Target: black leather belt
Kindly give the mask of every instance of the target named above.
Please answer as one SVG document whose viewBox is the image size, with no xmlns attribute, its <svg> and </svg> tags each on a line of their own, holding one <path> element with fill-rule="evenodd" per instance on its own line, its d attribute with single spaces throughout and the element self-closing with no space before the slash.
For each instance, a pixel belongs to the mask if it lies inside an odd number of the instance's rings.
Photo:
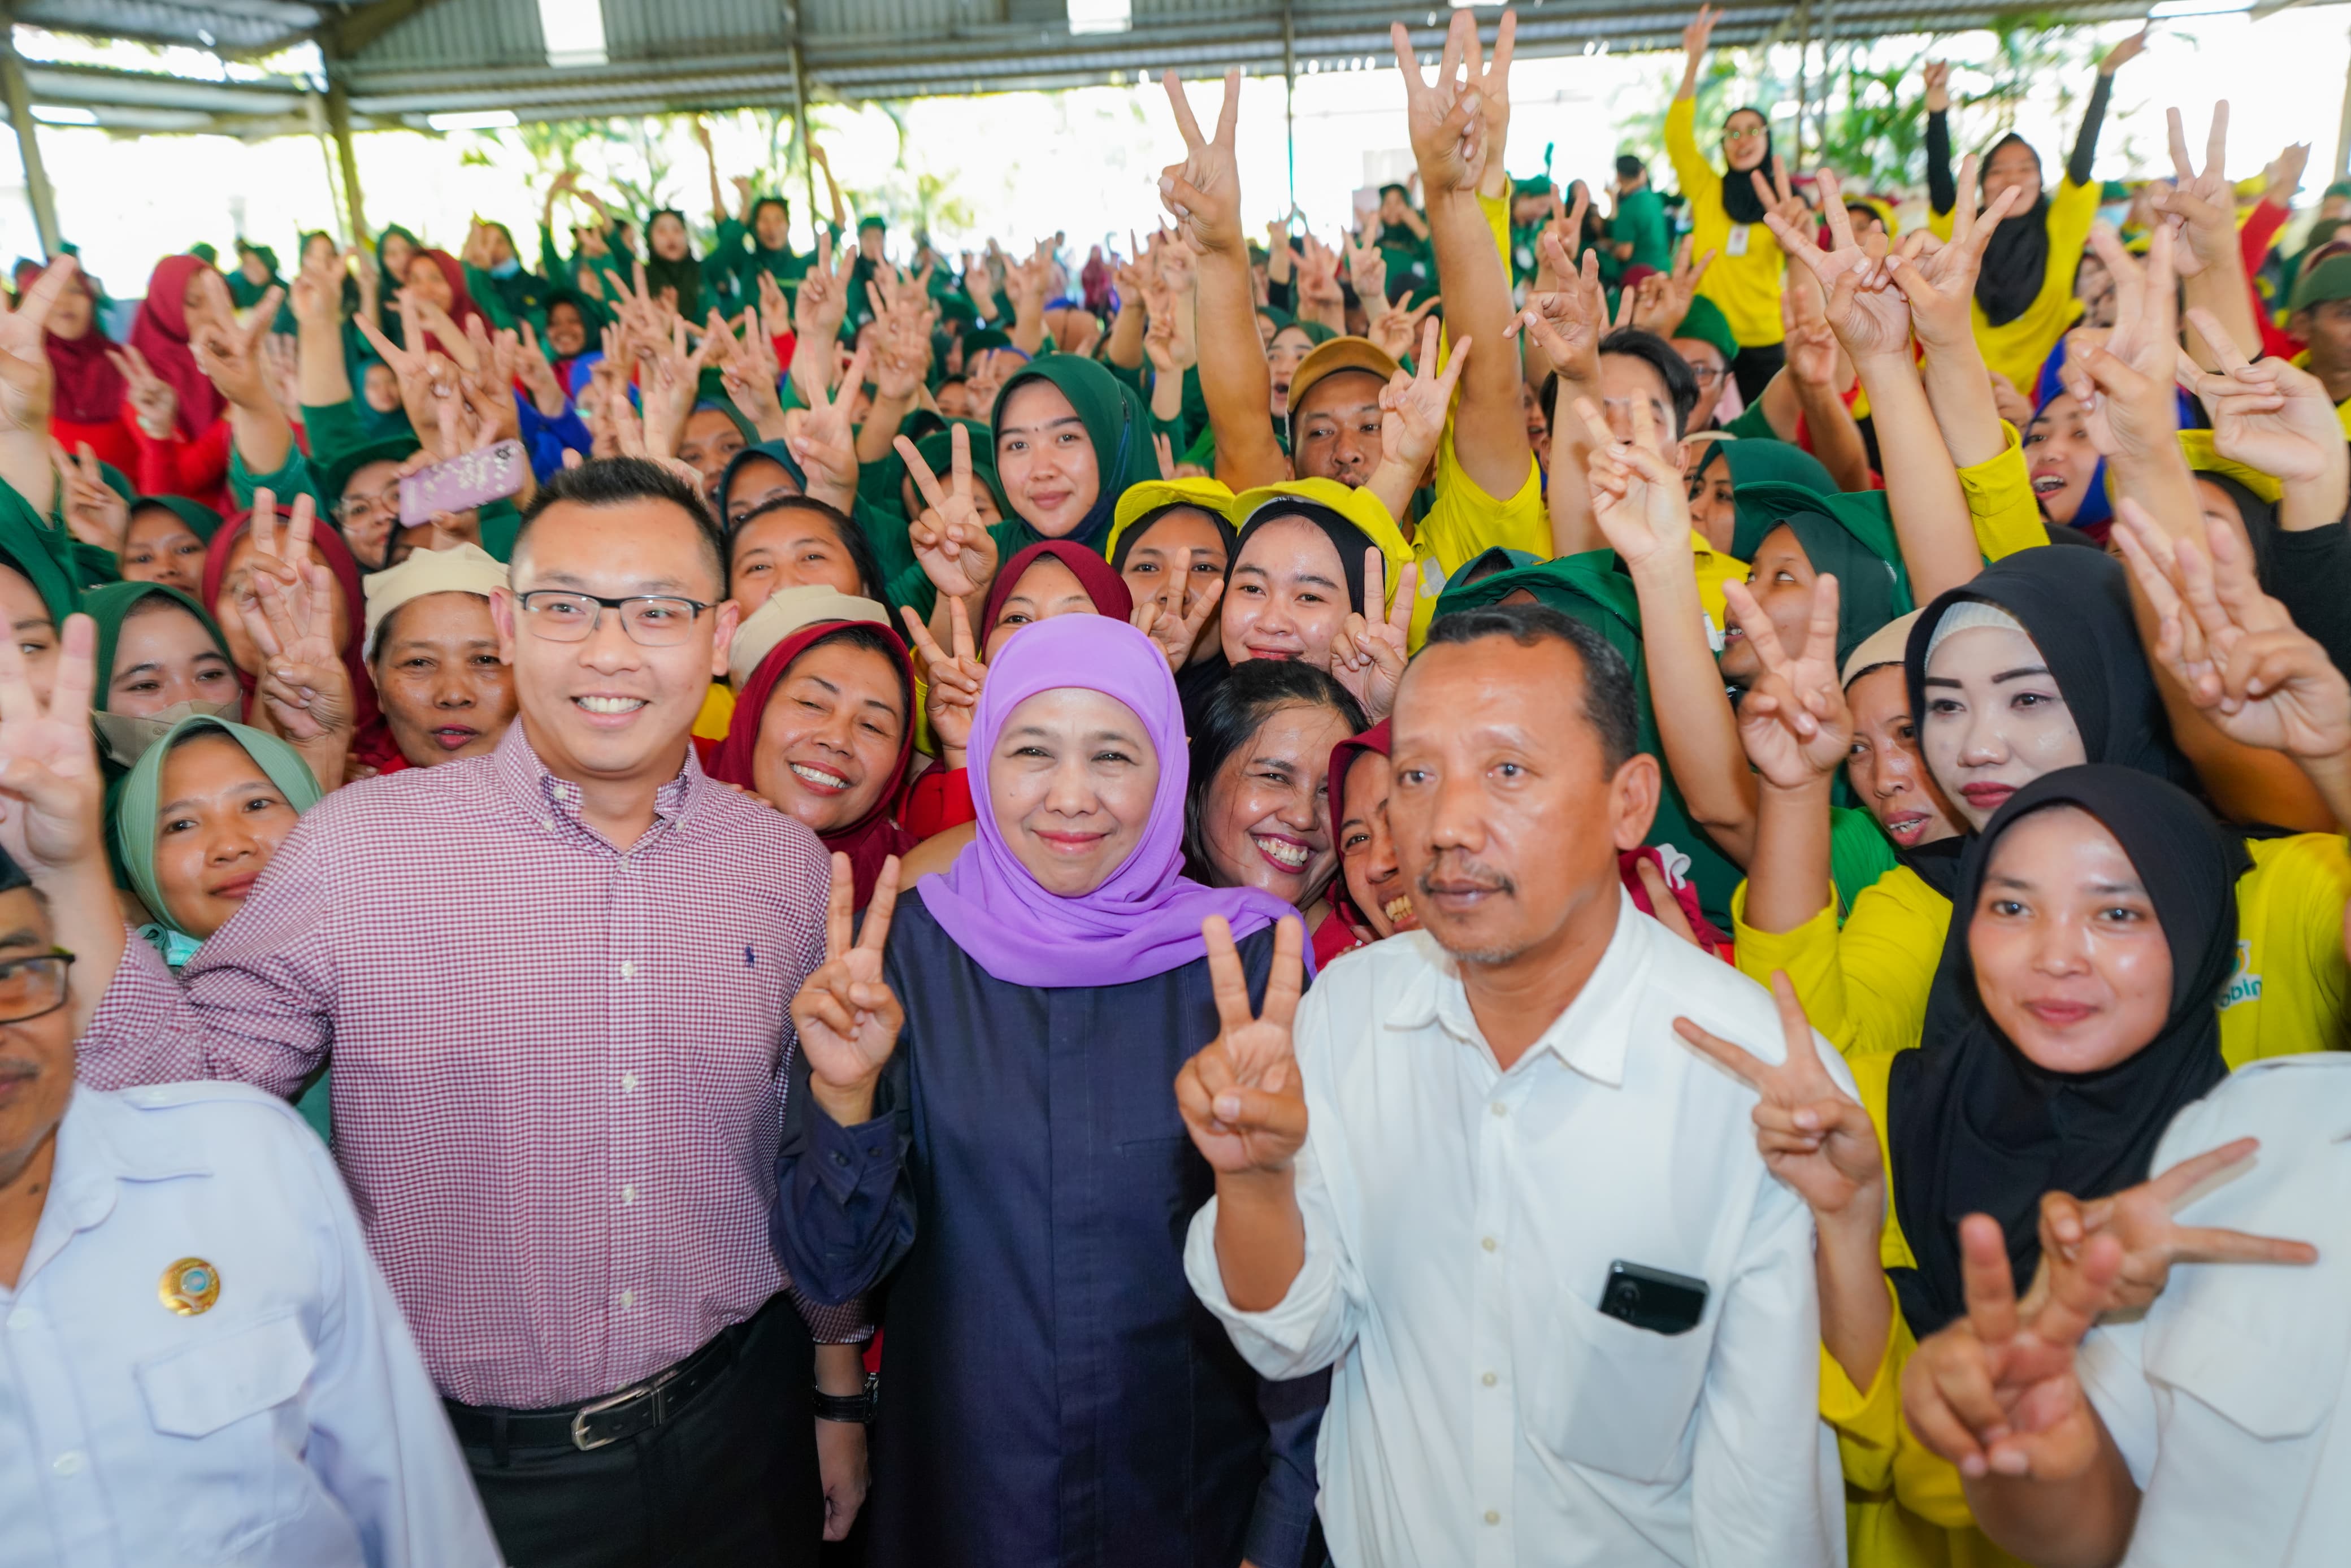
<svg viewBox="0 0 2351 1568">
<path fill-rule="evenodd" d="M 681 1415 L 733 1365 L 747 1324 L 731 1325 L 693 1354 L 645 1381 L 576 1406 L 523 1411 L 469 1406 L 444 1399 L 452 1427 L 461 1443 L 503 1450 L 513 1448 L 570 1448 L 588 1452 L 653 1429 Z"/>
</svg>

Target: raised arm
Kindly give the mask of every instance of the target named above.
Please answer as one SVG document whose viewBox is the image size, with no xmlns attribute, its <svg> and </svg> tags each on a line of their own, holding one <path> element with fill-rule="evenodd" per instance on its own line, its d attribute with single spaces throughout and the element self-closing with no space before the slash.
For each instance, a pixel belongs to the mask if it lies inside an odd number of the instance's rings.
<svg viewBox="0 0 2351 1568">
<path fill-rule="evenodd" d="M 273 287 L 254 308 L 247 322 L 240 325 L 226 309 L 225 289 L 221 308 L 193 337 L 191 345 L 198 363 L 225 399 L 236 454 L 249 473 L 256 476 L 276 474 L 285 467 L 294 449 L 292 427 L 269 384 L 264 346 L 285 291 Z"/>
<path fill-rule="evenodd" d="M 343 350 L 340 292 L 342 267 L 340 259 L 304 267 L 291 288 L 291 303 L 297 324 L 298 376 L 300 400 L 305 407 L 323 408 L 350 402 L 353 396 Z"/>
<path fill-rule="evenodd" d="M 1202 134 L 1178 76 L 1172 68 L 1162 78 L 1186 149 L 1185 159 L 1164 169 L 1160 183 L 1161 200 L 1174 216 L 1181 241 L 1198 256 L 1196 318 L 1201 387 L 1216 444 L 1217 476 L 1237 491 L 1288 478 L 1289 465 L 1270 425 L 1271 379 L 1256 324 L 1254 296 L 1244 235 L 1239 224 L 1239 181 L 1235 138 L 1240 93 L 1238 69 L 1226 73 L 1224 99 L 1213 140 Z"/>
<path fill-rule="evenodd" d="M 47 517 L 56 504 L 57 476 L 53 463 L 49 421 L 54 393 L 54 372 L 45 348 L 45 323 L 57 298 L 77 277 L 78 265 L 71 256 L 61 256 L 40 275 L 13 310 L 0 299 L 0 479 L 16 491 L 38 517 Z"/>
<path fill-rule="evenodd" d="M 1948 61 L 1931 60 L 1924 67 L 1925 104 L 1928 119 L 1925 138 L 1926 165 L 1930 212 L 1938 217 L 1954 212 L 1957 199 L 1952 175 L 1949 112 L 1950 106 Z"/>
<path fill-rule="evenodd" d="M 1487 142 L 1486 104 L 1490 99 L 1507 105 L 1508 76 L 1515 34 L 1515 13 L 1504 12 L 1490 68 L 1481 58 L 1473 12 L 1455 11 L 1436 84 L 1425 81 L 1404 26 L 1392 26 L 1392 39 L 1406 89 L 1409 131 L 1426 195 L 1449 340 L 1499 344 L 1513 315 L 1509 276 L 1477 193 L 1490 155 L 1499 152 Z M 1474 356 L 1463 377 L 1454 426 L 1455 452 L 1466 474 L 1486 495 L 1508 498 L 1527 484 L 1530 462 L 1518 368 L 1506 353 Z M 1458 92 L 1453 90 L 1457 70 L 1463 75 Z"/>
<path fill-rule="evenodd" d="M 2209 369 L 2219 364 L 2222 336 L 2240 357 L 2260 353 L 2263 340 L 2246 278 L 2234 190 L 2224 171 L 2229 106 L 2224 99 L 2215 104 L 2209 131 L 2204 170 L 2195 171 L 2187 150 L 2181 115 L 2176 108 L 2168 111 L 2169 146 L 2178 181 L 2176 187 L 2153 186 L 2149 201 L 2175 232 L 2174 262 L 2182 282 L 2182 303 L 2192 311 L 2200 311 L 2215 324 L 2218 334 L 2209 334 L 2199 326 L 2187 337 L 2186 345 L 2199 366 Z"/>
<path fill-rule="evenodd" d="M 1972 329 L 1970 304 L 1982 256 L 1997 223 L 2011 209 L 2021 193 L 2013 188 L 2002 192 L 1987 211 L 1977 214 L 1978 162 L 1972 154 L 1963 162 L 1950 241 L 1938 246 L 1931 235 L 1910 237 L 1888 259 L 1894 280 L 1910 305 L 1912 327 L 1923 351 L 1923 381 L 1928 402 L 1944 446 L 1955 465 L 1968 468 L 1998 457 L 2008 446 L 1985 364 Z"/>
<path fill-rule="evenodd" d="M 2094 168 L 2096 148 L 2104 116 L 2111 99 L 2114 74 L 2145 50 L 2150 38 L 2151 24 L 2110 48 L 2099 62 L 2092 97 L 2087 106 L 2065 169 L 2067 180 L 2077 186 L 2089 184 Z"/>
</svg>

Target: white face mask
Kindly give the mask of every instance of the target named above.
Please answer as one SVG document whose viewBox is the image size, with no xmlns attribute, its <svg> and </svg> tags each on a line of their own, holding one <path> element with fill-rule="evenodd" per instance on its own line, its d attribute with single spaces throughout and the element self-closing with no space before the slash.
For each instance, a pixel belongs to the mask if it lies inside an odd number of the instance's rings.
<svg viewBox="0 0 2351 1568">
<path fill-rule="evenodd" d="M 124 768 L 131 768 L 179 721 L 194 715 L 235 720 L 236 701 L 212 702 L 193 699 L 178 702 L 150 716 L 128 716 L 101 711 L 91 716 L 107 756 Z"/>
</svg>

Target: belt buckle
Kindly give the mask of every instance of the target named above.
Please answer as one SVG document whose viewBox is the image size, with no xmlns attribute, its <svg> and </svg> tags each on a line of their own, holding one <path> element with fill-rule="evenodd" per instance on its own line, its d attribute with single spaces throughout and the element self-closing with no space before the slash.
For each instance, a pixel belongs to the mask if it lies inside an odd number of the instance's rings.
<svg viewBox="0 0 2351 1568">
<path fill-rule="evenodd" d="M 581 1406 L 575 1414 L 570 1426 L 571 1441 L 579 1451 L 594 1451 L 619 1440 L 622 1434 L 591 1437 L 587 1431 L 587 1423 L 593 1416 L 641 1399 L 654 1398 L 654 1385 L 641 1384 Z"/>
</svg>

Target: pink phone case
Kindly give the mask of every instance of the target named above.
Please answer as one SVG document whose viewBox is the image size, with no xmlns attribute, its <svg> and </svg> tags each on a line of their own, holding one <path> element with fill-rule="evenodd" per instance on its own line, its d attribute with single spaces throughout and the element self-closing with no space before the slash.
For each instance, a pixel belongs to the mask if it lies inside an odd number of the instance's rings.
<svg viewBox="0 0 2351 1568">
<path fill-rule="evenodd" d="M 404 528 L 427 523 L 435 513 L 461 513 L 489 501 L 520 494 L 528 465 L 522 444 L 507 439 L 482 451 L 473 452 L 427 467 L 400 480 L 400 521 Z"/>
</svg>

